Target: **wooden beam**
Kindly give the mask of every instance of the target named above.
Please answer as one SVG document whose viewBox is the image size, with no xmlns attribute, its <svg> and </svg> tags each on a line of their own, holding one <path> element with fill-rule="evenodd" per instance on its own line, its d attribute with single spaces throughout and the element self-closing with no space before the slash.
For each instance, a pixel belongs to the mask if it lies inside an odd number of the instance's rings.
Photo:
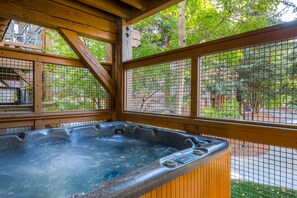
<svg viewBox="0 0 297 198">
<path fill-rule="evenodd" d="M 76 58 L 72 58 L 55 55 L 44 53 L 29 51 L 24 50 L 5 47 L 0 47 L 0 59 L 0 67 L 18 69 L 32 69 L 32 67 L 33 63 L 28 61 L 39 61 L 45 63 L 61 65 L 85 68 L 84 64 L 78 59 Z M 101 63 L 106 70 L 109 71 L 111 70 L 111 64 L 109 63 Z M 17 62 L 10 59 L 18 59 Z"/>
<path fill-rule="evenodd" d="M 99 18 L 102 18 L 115 23 L 116 21 L 116 17 L 113 15 L 104 11 L 105 10 L 99 10 L 94 7 L 85 4 L 77 1 L 69 0 L 49 0 L 51 1 L 76 9 L 81 11 L 92 15 Z"/>
<path fill-rule="evenodd" d="M 16 48 L 27 48 L 31 49 L 40 50 L 41 52 L 42 48 L 41 46 L 36 46 L 19 43 L 13 42 L 2 41 L 4 42 L 2 42 L 4 46 L 12 46 Z"/>
<path fill-rule="evenodd" d="M 34 112 L 35 114 L 39 114 L 42 113 L 42 62 L 34 62 Z"/>
<path fill-rule="evenodd" d="M 20 121 L 25 122 L 29 120 L 41 120 L 58 119 L 62 119 L 67 118 L 71 119 L 79 117 L 87 117 L 100 116 L 105 119 L 111 119 L 111 114 L 113 113 L 109 110 L 84 110 L 80 111 L 76 111 L 52 112 L 42 112 L 41 114 L 29 113 L 19 113 L 21 112 L 16 113 L 12 113 L 0 114 L 0 123 Z"/>
<path fill-rule="evenodd" d="M 79 122 L 95 121 L 104 120 L 109 120 L 111 119 L 110 115 L 96 115 L 94 116 L 84 116 L 73 118 L 59 118 L 45 119 L 44 122 L 45 125 L 58 124 L 68 123 Z"/>
<path fill-rule="evenodd" d="M 33 114 L 31 113 L 23 115 L 18 114 L 14 116 L 10 116 L 9 118 L 1 118 L 4 115 L 0 115 L 0 125 L 0 129 L 7 128 L 19 127 L 30 126 L 34 126 L 34 130 L 45 128 L 46 125 L 55 124 L 69 123 L 74 122 L 78 122 L 106 120 L 108 121 L 111 120 L 111 112 L 109 111 L 81 111 L 79 112 L 67 112 L 49 113 Z"/>
<path fill-rule="evenodd" d="M 0 129 L 10 128 L 21 127 L 32 126 L 34 125 L 34 121 L 10 121 L 6 120 L 8 121 L 2 122 L 0 120 Z"/>
<path fill-rule="evenodd" d="M 198 108 L 200 105 L 200 100 L 199 89 L 200 89 L 199 85 L 200 79 L 198 63 L 198 57 L 192 57 L 191 62 L 191 118 L 197 118 L 198 114 L 199 113 Z"/>
<path fill-rule="evenodd" d="M 130 14 L 130 10 L 128 10 L 132 8 L 126 5 L 127 4 L 122 3 L 117 0 L 81 0 L 77 0 L 79 1 L 89 5 L 97 8 L 108 12 L 120 17 L 125 18 L 129 18 Z"/>
<path fill-rule="evenodd" d="M 23 72 L 22 70 L 18 69 L 14 69 L 14 70 L 19 76 L 21 78 L 29 85 L 32 85 L 33 83 L 33 79 L 32 79 Z"/>
<path fill-rule="evenodd" d="M 56 29 L 60 27 L 72 30 L 77 32 L 81 36 L 85 36 L 91 38 L 108 42 L 115 43 L 117 39 L 116 31 L 116 26 L 115 22 L 110 21 L 103 18 L 98 17 L 65 5 L 50 1 L 46 0 L 20 0 L 16 1 L 12 0 L 0 0 L 0 6 L 1 8 L 0 17 L 12 19 L 35 24 L 41 26 L 53 29 Z"/>
<path fill-rule="evenodd" d="M 4 80 L 0 79 L 0 83 L 6 87 L 9 87 L 9 83 L 8 85 Z"/>
<path fill-rule="evenodd" d="M 69 30 L 63 29 L 59 29 L 59 32 L 64 39 L 68 44 L 90 71 L 102 85 L 106 90 L 112 97 L 115 97 L 115 85 L 114 81 L 100 63 L 96 60 L 95 56 L 91 53 L 87 47 L 81 40 L 75 32 Z"/>
<path fill-rule="evenodd" d="M 138 10 L 133 10 L 135 11 L 131 12 L 131 15 L 129 19 L 127 19 L 127 24 L 132 24 L 137 22 L 141 20 L 157 13 L 176 4 L 184 0 L 148 0 L 147 3 L 146 9 L 142 11 Z"/>
<path fill-rule="evenodd" d="M 131 6 L 132 6 L 140 10 L 145 10 L 147 5 L 147 0 L 120 0 L 123 2 L 130 5 Z"/>
<path fill-rule="evenodd" d="M 10 23 L 10 20 L 4 18 L 0 18 L 0 42 L 2 42 L 2 40 L 3 40 L 8 27 Z"/>
</svg>

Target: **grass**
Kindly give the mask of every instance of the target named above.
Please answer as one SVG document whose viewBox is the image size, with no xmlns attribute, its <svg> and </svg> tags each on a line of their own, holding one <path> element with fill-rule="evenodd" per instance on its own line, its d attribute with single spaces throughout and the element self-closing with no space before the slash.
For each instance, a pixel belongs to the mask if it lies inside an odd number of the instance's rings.
<svg viewBox="0 0 297 198">
<path fill-rule="evenodd" d="M 260 184 L 251 182 L 248 182 L 240 180 L 232 180 L 231 183 L 231 190 L 232 198 L 238 198 L 242 197 L 251 198 L 296 198 L 297 196 L 297 191 L 290 189 L 265 185 Z"/>
</svg>

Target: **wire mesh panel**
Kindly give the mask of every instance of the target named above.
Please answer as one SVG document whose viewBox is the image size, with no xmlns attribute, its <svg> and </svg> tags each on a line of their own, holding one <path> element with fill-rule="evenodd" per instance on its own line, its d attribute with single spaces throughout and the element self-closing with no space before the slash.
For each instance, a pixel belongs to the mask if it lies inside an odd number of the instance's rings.
<svg viewBox="0 0 297 198">
<path fill-rule="evenodd" d="M 191 72 L 191 60 L 184 60 L 167 63 L 140 68 L 132 69 L 127 71 L 126 82 L 126 111 L 138 111 L 154 113 L 185 115 L 189 115 L 190 113 Z"/>
<path fill-rule="evenodd" d="M 1 128 L 0 130 L 0 134 L 16 133 L 21 132 L 31 131 L 32 130 L 32 126 L 23 126 L 19 127 L 5 128 Z"/>
<path fill-rule="evenodd" d="M 109 96 L 105 90 L 89 71 L 88 69 L 84 68 L 78 68 L 66 66 L 54 65 L 48 65 L 44 64 L 43 69 L 43 111 L 56 111 L 79 110 L 88 110 L 109 109 Z"/>
<path fill-rule="evenodd" d="M 230 144 L 232 152 L 231 163 L 231 193 L 233 198 L 245 197 L 252 198 L 265 198 L 280 197 L 293 198 L 297 197 L 297 150 L 289 148 L 275 146 L 231 139 L 226 139 Z M 219 137 L 217 138 L 224 139 Z"/>
<path fill-rule="evenodd" d="M 15 112 L 33 112 L 33 62 L 29 61 L 14 59 L 4 58 L 0 58 L 0 113 Z"/>
<path fill-rule="evenodd" d="M 201 75 L 200 88 L 200 116 L 207 117 L 245 120 L 289 124 L 297 124 L 297 43 L 295 39 L 290 40 L 255 46 L 208 55 L 200 58 L 200 71 Z"/>
<path fill-rule="evenodd" d="M 76 122 L 62 123 L 56 124 L 46 125 L 45 128 L 53 128 L 68 127 L 74 126 L 87 125 L 93 125 L 105 122 L 108 122 L 105 120 L 95 120 L 93 121 L 88 121 Z"/>
</svg>

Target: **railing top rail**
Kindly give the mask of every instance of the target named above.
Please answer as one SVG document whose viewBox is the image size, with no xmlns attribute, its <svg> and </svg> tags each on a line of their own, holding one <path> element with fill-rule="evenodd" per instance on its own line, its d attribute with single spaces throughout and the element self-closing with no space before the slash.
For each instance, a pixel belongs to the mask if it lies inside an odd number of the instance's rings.
<svg viewBox="0 0 297 198">
<path fill-rule="evenodd" d="M 62 65 L 67 66 L 79 67 L 83 68 L 85 67 L 81 60 L 77 58 L 67 57 L 45 53 L 33 51 L 29 51 L 25 50 L 12 48 L 6 47 L 0 47 L 0 57 L 4 58 L 8 58 L 24 60 L 31 61 L 37 61 L 45 63 Z M 111 70 L 111 63 L 105 63 L 103 62 L 101 63 L 107 71 Z"/>
</svg>

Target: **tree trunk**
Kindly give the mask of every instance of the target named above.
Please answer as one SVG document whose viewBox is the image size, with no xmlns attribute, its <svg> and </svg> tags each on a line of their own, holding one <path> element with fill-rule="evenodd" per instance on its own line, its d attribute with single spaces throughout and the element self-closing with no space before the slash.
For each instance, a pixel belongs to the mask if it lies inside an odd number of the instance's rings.
<svg viewBox="0 0 297 198">
<path fill-rule="evenodd" d="M 182 112 L 183 102 L 184 82 L 185 66 L 184 62 L 181 61 L 177 66 L 177 82 L 176 101 L 177 99 L 176 106 L 176 113 L 179 114 L 184 113 Z M 186 4 L 186 0 L 178 4 L 178 42 L 179 48 L 185 47 L 186 45 L 186 21 L 185 16 Z"/>
</svg>

